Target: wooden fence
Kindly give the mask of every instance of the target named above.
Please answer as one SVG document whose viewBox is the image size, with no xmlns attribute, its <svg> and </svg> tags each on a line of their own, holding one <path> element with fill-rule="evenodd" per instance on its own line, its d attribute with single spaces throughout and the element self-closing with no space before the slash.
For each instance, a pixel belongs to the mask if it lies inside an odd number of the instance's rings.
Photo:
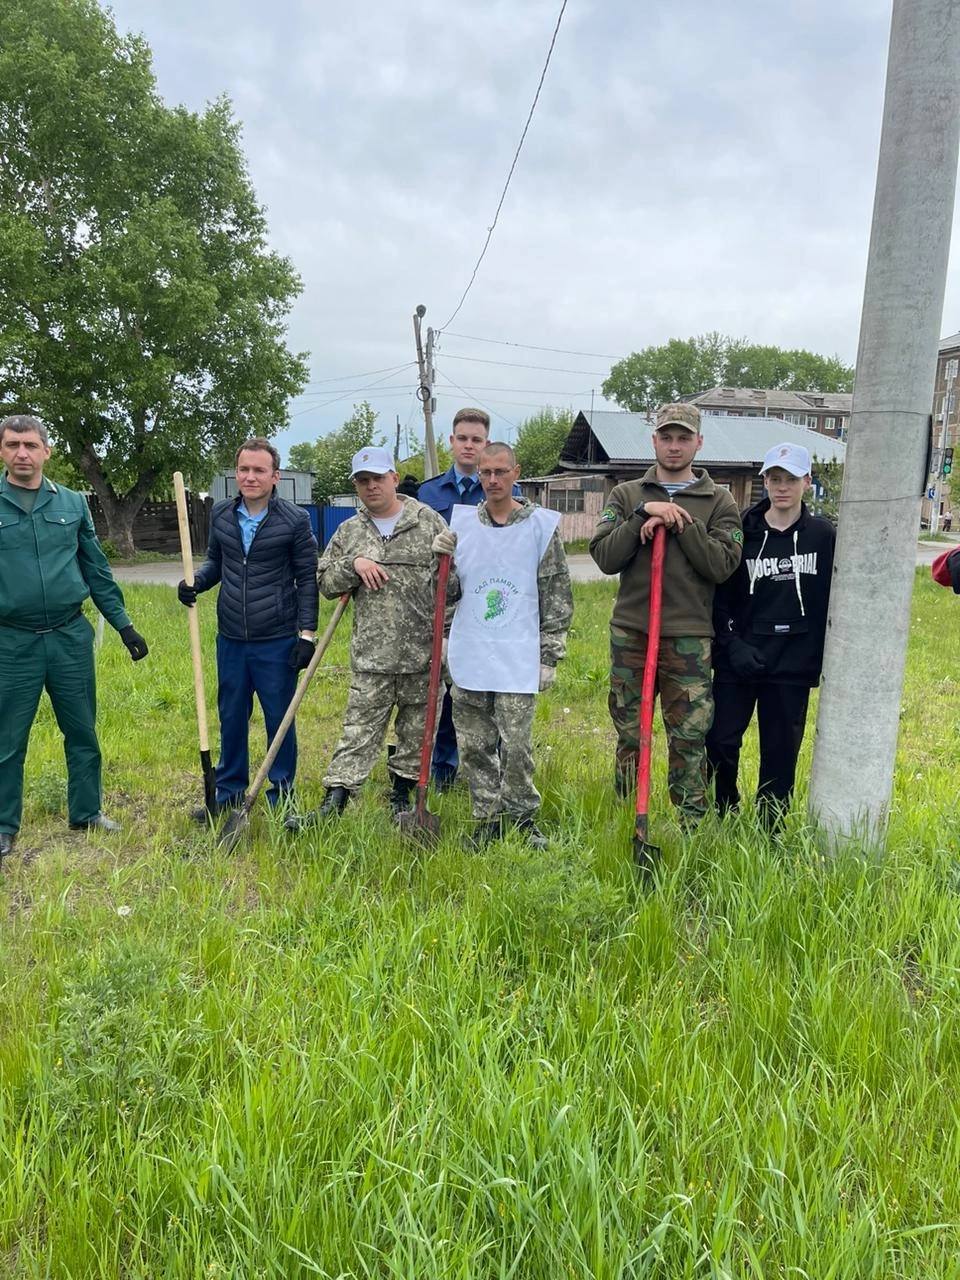
<svg viewBox="0 0 960 1280">
<path fill-rule="evenodd" d="M 133 527 L 133 540 L 138 551 L 150 551 L 165 554 L 174 554 L 180 551 L 178 521 L 175 501 L 147 500 L 136 517 Z M 187 492 L 187 505 L 192 547 L 195 555 L 202 555 L 208 543 L 210 514 L 213 504 L 212 497 L 203 498 Z M 103 540 L 108 537 L 107 524 L 102 508 L 95 494 L 88 494 L 88 501 L 98 536 Z"/>
</svg>

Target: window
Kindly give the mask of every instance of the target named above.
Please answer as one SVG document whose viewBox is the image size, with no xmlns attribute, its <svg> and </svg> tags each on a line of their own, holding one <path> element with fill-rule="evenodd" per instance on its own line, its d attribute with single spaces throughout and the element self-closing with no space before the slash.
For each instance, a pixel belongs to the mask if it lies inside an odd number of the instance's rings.
<svg viewBox="0 0 960 1280">
<path fill-rule="evenodd" d="M 954 358 L 946 362 L 945 378 L 948 382 L 957 380 L 958 370 L 958 359 Z"/>
<path fill-rule="evenodd" d="M 549 509 L 563 513 L 582 513 L 584 509 L 584 492 L 579 489 L 555 489 L 550 492 L 549 499 Z"/>
</svg>

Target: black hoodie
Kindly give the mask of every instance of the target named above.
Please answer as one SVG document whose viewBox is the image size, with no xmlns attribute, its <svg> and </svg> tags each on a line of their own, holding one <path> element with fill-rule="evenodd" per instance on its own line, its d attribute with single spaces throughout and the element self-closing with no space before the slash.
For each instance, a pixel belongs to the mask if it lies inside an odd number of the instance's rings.
<svg viewBox="0 0 960 1280">
<path fill-rule="evenodd" d="M 764 662 L 764 670 L 755 678 L 757 682 L 817 686 L 821 671 L 836 532 L 830 520 L 810 514 L 803 503 L 796 523 L 782 531 L 772 528 L 764 518 L 771 505 L 767 496 L 743 514 L 743 555 L 736 572 L 716 590 L 714 606 L 715 643 L 714 648 L 715 679 L 729 683 L 742 680 L 731 668 L 728 650 L 729 641 L 735 635 L 754 648 Z"/>
</svg>

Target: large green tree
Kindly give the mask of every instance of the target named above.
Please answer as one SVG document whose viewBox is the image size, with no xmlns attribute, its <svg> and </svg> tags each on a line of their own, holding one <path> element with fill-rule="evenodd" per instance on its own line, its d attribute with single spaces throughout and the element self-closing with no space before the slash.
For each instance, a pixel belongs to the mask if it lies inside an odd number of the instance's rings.
<svg viewBox="0 0 960 1280">
<path fill-rule="evenodd" d="M 659 346 L 650 346 L 617 362 L 603 385 L 603 394 L 625 409 L 646 413 L 662 403 L 684 400 L 714 386 L 775 388 L 802 391 L 838 392 L 852 390 L 854 371 L 837 357 L 826 357 L 801 349 L 788 350 L 712 333 L 684 339 L 674 338 Z"/>
<path fill-rule="evenodd" d="M 334 494 L 352 492 L 351 461 L 355 453 L 367 446 L 384 444 L 384 437 L 376 432 L 377 413 L 366 400 L 354 406 L 353 412 L 341 427 L 320 438 L 313 444 L 306 442 L 293 445 L 289 451 L 289 466 L 295 469 L 314 472 L 313 500 L 320 505 Z"/>
<path fill-rule="evenodd" d="M 222 98 L 200 113 L 165 106 L 157 93 L 149 49 L 141 38 L 119 34 L 109 14 L 91 0 L 1 0 L 0 22 L 0 405 L 38 413 L 49 425 L 60 452 L 96 493 L 103 506 L 111 539 L 122 553 L 132 551 L 132 521 L 147 496 L 177 468 L 203 482 L 247 434 L 271 434 L 286 423 L 288 401 L 306 382 L 305 359 L 288 351 L 285 341 L 286 314 L 301 285 L 290 263 L 267 248 L 265 217 L 251 186 L 229 104 Z"/>
<path fill-rule="evenodd" d="M 571 409 L 557 409 L 548 406 L 523 421 L 520 425 L 514 449 L 523 477 L 530 477 L 548 475 L 556 472 L 561 450 L 573 426 L 574 414 Z"/>
</svg>

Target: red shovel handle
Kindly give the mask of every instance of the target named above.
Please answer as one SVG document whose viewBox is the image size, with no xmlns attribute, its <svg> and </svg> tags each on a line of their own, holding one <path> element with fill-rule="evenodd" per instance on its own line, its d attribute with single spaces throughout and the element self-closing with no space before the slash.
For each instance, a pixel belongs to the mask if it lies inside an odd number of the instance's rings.
<svg viewBox="0 0 960 1280">
<path fill-rule="evenodd" d="M 649 600 L 649 613 L 646 650 L 641 691 L 638 761 L 636 796 L 636 812 L 638 817 L 646 817 L 649 803 L 652 732 L 661 622 L 662 587 L 666 531 L 662 525 L 655 529 L 653 538 Z"/>
<path fill-rule="evenodd" d="M 450 555 L 441 555 L 439 559 L 434 615 L 427 705 L 422 745 L 418 786 L 421 795 L 425 793 L 429 780 L 441 669 L 441 659 L 445 614 L 447 588 L 451 559 Z"/>
</svg>

